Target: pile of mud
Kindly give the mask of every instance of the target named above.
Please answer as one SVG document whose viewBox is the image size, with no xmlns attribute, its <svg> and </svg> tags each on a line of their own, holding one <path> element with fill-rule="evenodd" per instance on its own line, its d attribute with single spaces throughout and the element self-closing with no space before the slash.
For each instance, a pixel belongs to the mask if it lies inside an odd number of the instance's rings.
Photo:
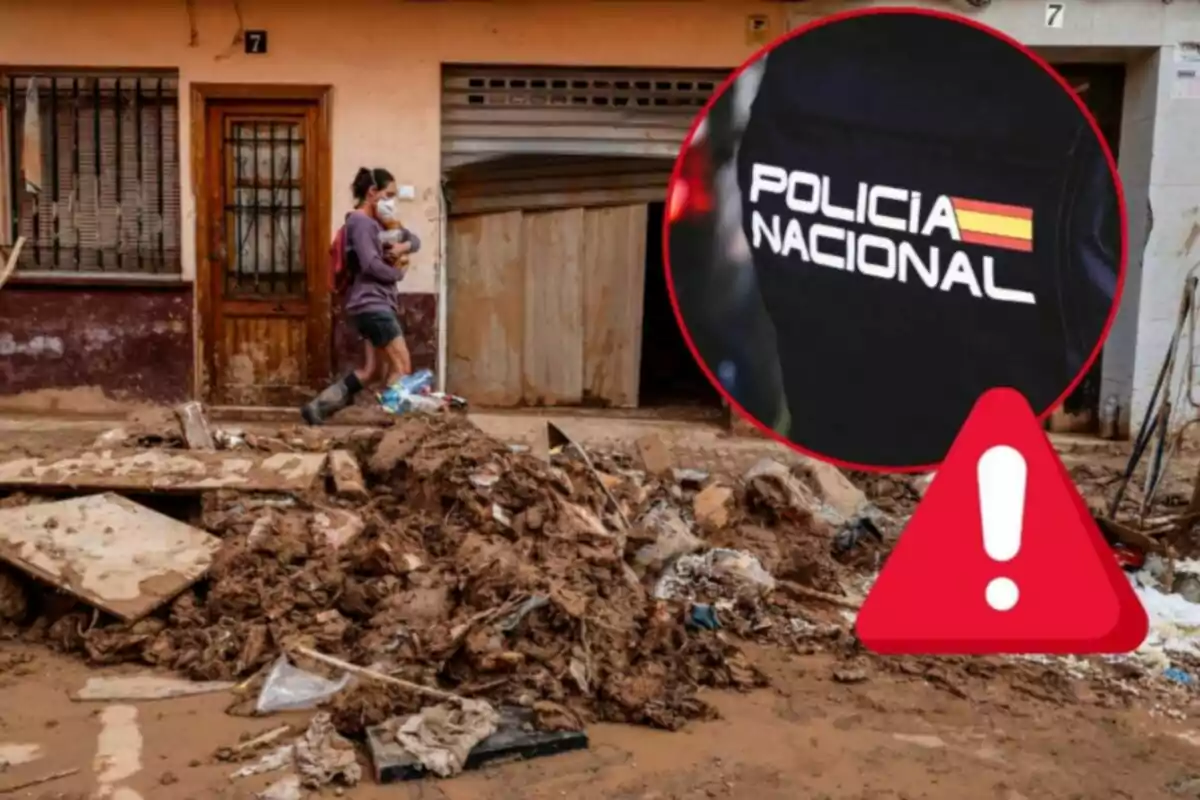
<svg viewBox="0 0 1200 800">
<path fill-rule="evenodd" d="M 696 696 L 700 686 L 745 689 L 766 683 L 735 643 L 732 635 L 784 638 L 790 626 L 812 624 L 812 611 L 771 590 L 775 580 L 838 594 L 847 568 L 833 558 L 834 529 L 795 498 L 801 481 L 781 468 L 746 481 L 722 481 L 697 474 L 648 475 L 620 456 L 597 456 L 592 468 L 569 452 L 544 460 L 491 439 L 462 417 L 406 418 L 390 429 L 363 431 L 339 441 L 294 441 L 297 449 L 340 447 L 355 454 L 366 478 L 367 496 L 351 502 L 324 490 L 307 497 L 274 497 L 224 492 L 207 495 L 199 524 L 225 542 L 208 576 L 150 618 L 124 625 L 61 596 L 13 589 L 11 576 L 0 582 L 10 634 L 85 655 L 93 664 L 142 663 L 181 672 L 199 681 L 256 677 L 286 649 L 303 646 L 402 678 L 465 695 L 535 708 L 545 726 L 576 726 L 594 720 L 630 722 L 670 729 L 715 712 Z M 421 705 L 421 700 L 400 690 L 361 683 L 334 699 L 334 721 L 348 735 Z M 663 591 L 663 576 L 682 555 L 709 553 L 715 547 L 739 551 L 768 574 L 766 582 L 674 579 L 684 590 Z M 721 625 L 695 624 L 694 603 L 717 603 Z M 354 537 L 335 549 L 327 530 L 333 524 L 347 524 Z"/>
</svg>

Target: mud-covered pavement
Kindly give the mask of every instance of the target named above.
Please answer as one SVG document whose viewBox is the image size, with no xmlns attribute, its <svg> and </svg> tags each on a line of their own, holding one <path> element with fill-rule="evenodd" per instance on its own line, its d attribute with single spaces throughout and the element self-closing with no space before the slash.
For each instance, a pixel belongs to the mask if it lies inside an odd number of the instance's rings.
<svg viewBox="0 0 1200 800">
<path fill-rule="evenodd" d="M 283 498 L 222 490 L 164 509 L 224 542 L 208 576 L 147 617 L 125 624 L 8 569 L 1 575 L 0 790 L 64 770 L 78 771 L 19 791 L 17 797 L 253 797 L 279 774 L 229 780 L 235 765 L 217 753 L 287 721 L 303 732 L 312 712 L 252 714 L 265 671 L 283 651 L 310 648 L 425 686 L 532 710 L 541 729 L 587 729 L 588 750 L 408 784 L 374 785 L 362 741 L 364 728 L 430 704 L 408 691 L 362 679 L 327 703 L 335 728 L 357 747 L 365 778 L 356 786 L 314 787 L 313 796 L 472 798 L 544 797 L 1111 798 L 1200 797 L 1200 726 L 1192 730 L 1194 686 L 1165 678 L 1156 664 L 980 659 L 879 659 L 862 651 L 851 633 L 849 612 L 919 496 L 914 478 L 855 476 L 874 523 L 861 527 L 853 486 L 798 464 L 774 444 L 665 432 L 666 454 L 681 468 L 696 468 L 693 453 L 706 453 L 701 474 L 657 469 L 644 450 L 611 433 L 589 441 L 600 475 L 564 453 L 545 460 L 519 446 L 521 423 L 506 421 L 488 438 L 467 422 L 414 421 L 386 430 L 244 429 L 231 446 L 246 451 L 349 451 L 364 473 L 365 492 L 350 498 L 328 486 Z M 183 447 L 168 415 L 151 414 L 104 426 L 7 423 L 1 455 L 55 455 L 82 449 Z M 149 671 L 200 680 L 247 681 L 236 691 L 152 702 L 74 702 L 66 696 L 94 676 Z M 1122 461 L 1118 447 L 1066 444 L 1063 456 L 1089 500 L 1102 499 Z M 1186 453 L 1160 497 L 1168 507 L 1185 501 L 1195 460 Z M 334 547 L 327 528 L 349 514 L 353 539 Z M 717 610 L 720 630 L 694 624 L 696 603 Z M 14 509 L 46 498 L 11 492 L 0 504 Z M 702 558 L 722 548 L 743 554 L 726 563 Z M 761 467 L 763 456 L 792 466 Z"/>
<path fill-rule="evenodd" d="M 770 649 L 751 653 L 772 679 L 773 687 L 746 694 L 714 692 L 705 695 L 722 714 L 720 721 L 694 723 L 675 733 L 625 725 L 591 725 L 591 749 L 545 759 L 493 767 L 449 780 L 379 786 L 366 782 L 342 795 L 360 800 L 550 800 L 554 798 L 664 800 L 670 798 L 882 800 L 927 798 L 931 800 L 1050 798 L 1161 800 L 1196 797 L 1200 789 L 1200 725 L 1151 714 L 1143 704 L 1114 709 L 1076 700 L 1038 698 L 1003 681 L 980 681 L 965 698 L 923 679 L 872 670 L 863 683 L 843 684 L 832 678 L 837 664 L 827 656 L 784 656 Z M 0 678 L 0 754 L 19 744 L 37 745 L 38 758 L 8 767 L 0 776 L 4 786 L 64 769 L 80 768 L 80 773 L 12 796 L 44 799 L 93 797 L 105 769 L 94 762 L 104 725 L 103 705 L 74 703 L 66 695 L 96 671 L 63 656 L 5 644 L 6 668 Z M 132 772 L 120 785 L 147 800 L 249 798 L 271 780 L 265 776 L 230 782 L 230 765 L 213 758 L 214 751 L 279 724 L 278 717 L 254 720 L 228 716 L 221 710 L 229 698 L 220 695 L 135 704 L 140 745 L 127 738 L 121 747 L 132 756 Z"/>
</svg>

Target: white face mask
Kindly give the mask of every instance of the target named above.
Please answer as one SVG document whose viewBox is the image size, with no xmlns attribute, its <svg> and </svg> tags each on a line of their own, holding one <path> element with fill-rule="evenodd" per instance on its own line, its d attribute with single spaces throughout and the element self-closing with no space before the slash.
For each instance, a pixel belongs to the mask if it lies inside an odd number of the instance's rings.
<svg viewBox="0 0 1200 800">
<path fill-rule="evenodd" d="M 397 221 L 397 204 L 395 198 L 381 198 L 376 205 L 376 211 L 380 219 L 387 221 Z"/>
</svg>

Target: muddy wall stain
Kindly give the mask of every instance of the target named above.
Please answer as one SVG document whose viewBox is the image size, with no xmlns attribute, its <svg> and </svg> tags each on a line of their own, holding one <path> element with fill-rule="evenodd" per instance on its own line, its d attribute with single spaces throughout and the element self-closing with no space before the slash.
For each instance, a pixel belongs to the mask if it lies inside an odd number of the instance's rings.
<svg viewBox="0 0 1200 800">
<path fill-rule="evenodd" d="M 115 399 L 172 403 L 190 397 L 193 365 L 192 292 L 190 285 L 162 289 L 33 287 L 7 286 L 0 293 L 0 396 L 41 390 L 96 386 Z"/>
</svg>

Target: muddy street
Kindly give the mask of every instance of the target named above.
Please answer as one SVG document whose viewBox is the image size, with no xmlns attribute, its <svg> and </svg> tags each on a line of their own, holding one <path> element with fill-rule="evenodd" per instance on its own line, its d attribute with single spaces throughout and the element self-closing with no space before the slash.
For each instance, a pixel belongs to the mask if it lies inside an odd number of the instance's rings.
<svg viewBox="0 0 1200 800">
<path fill-rule="evenodd" d="M 1150 554 L 1133 577 L 1156 625 L 1141 651 L 1119 659 L 922 659 L 873 657 L 853 637 L 854 613 L 924 490 L 922 477 L 847 475 L 758 439 L 729 439 L 704 428 L 629 421 L 626 430 L 559 418 L 557 440 L 541 418 L 408 417 L 392 425 L 311 429 L 204 421 L 206 446 L 167 409 L 114 422 L 7 418 L 0 469 L 0 791 L 15 797 L 218 798 L 744 798 L 1200 798 L 1197 747 L 1193 599 L 1177 579 L 1194 574 L 1186 553 Z M 1060 438 L 1059 450 L 1089 503 L 1102 502 L 1124 462 L 1121 447 Z M 1187 501 L 1197 458 L 1185 448 L 1154 500 L 1153 514 L 1169 514 Z"/>
</svg>

